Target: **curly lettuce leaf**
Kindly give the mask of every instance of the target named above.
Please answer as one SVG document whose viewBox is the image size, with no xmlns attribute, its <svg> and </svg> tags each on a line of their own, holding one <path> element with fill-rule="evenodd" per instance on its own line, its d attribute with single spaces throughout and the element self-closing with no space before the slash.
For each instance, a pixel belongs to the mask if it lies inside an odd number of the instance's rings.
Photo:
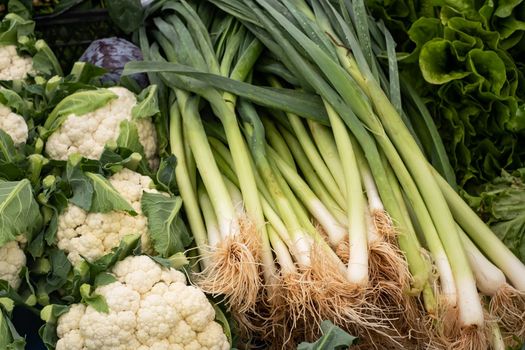
<svg viewBox="0 0 525 350">
<path fill-rule="evenodd" d="M 504 171 L 501 176 L 486 184 L 479 189 L 477 195 L 473 196 L 464 195 L 470 204 L 489 225 L 494 232 L 511 250 L 518 257 L 525 263 L 525 168 L 522 168 L 512 173 L 508 173 Z"/>
</svg>

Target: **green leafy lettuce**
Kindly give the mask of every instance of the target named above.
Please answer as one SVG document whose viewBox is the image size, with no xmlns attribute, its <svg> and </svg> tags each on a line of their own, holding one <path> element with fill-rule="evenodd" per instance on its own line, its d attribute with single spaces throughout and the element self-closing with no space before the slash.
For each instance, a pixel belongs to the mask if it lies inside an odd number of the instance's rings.
<svg viewBox="0 0 525 350">
<path fill-rule="evenodd" d="M 525 167 L 510 173 L 503 171 L 502 175 L 481 187 L 475 195 L 471 196 L 467 196 L 469 203 L 478 213 L 491 227 L 496 234 L 513 252 L 517 256 L 525 263 Z"/>
<path fill-rule="evenodd" d="M 401 73 L 421 94 L 431 111 L 440 133 L 456 175 L 458 184 L 472 194 L 476 187 L 498 176 L 502 168 L 511 171 L 525 166 L 525 149 L 519 142 L 525 134 L 525 113 L 524 66 L 521 59 L 525 50 L 525 3 L 521 0 L 505 2 L 454 0 L 432 1 L 400 0 L 366 0 L 374 14 L 384 20 L 397 39 Z"/>
</svg>

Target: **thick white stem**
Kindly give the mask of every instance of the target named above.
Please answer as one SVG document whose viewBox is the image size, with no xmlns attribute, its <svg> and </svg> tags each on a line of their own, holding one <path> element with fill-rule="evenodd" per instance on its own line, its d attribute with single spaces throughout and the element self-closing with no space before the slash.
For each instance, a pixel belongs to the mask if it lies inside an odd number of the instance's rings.
<svg viewBox="0 0 525 350">
<path fill-rule="evenodd" d="M 328 236 L 331 245 L 335 246 L 341 242 L 348 234 L 347 229 L 343 226 L 331 215 L 330 211 L 326 208 L 322 202 L 317 199 L 312 199 L 310 203 L 307 206 L 312 214 L 322 227 Z"/>
<path fill-rule="evenodd" d="M 470 240 L 463 231 L 460 231 L 460 237 L 472 270 L 476 279 L 476 283 L 479 290 L 484 294 L 492 296 L 501 288 L 505 287 L 506 283 L 506 278 L 503 272 L 488 260 Z"/>
<path fill-rule="evenodd" d="M 374 243 L 379 242 L 381 241 L 381 237 L 377 230 L 374 220 L 368 207 L 369 206 L 365 206 L 365 213 L 367 232 L 367 238 L 369 246 L 373 244 Z"/>
<path fill-rule="evenodd" d="M 271 244 L 273 249 L 278 263 L 279 263 L 282 275 L 286 275 L 294 273 L 297 271 L 291 255 L 289 250 L 285 243 L 281 240 L 277 234 L 271 226 L 268 227 L 268 232 Z"/>
<path fill-rule="evenodd" d="M 490 350 L 506 350 L 507 348 L 499 327 L 497 323 L 494 322 L 494 323 L 490 325 L 491 331 L 491 341 L 490 339 L 491 346 Z"/>
<path fill-rule="evenodd" d="M 305 268 L 309 268 L 311 265 L 311 255 L 312 245 L 313 241 L 307 234 L 301 231 L 299 231 L 294 233 L 292 241 L 293 245 L 290 250 L 293 254 L 300 267 Z"/>
<path fill-rule="evenodd" d="M 456 282 L 458 302 L 460 326 L 466 327 L 475 326 L 482 330 L 484 326 L 484 318 L 483 309 L 475 283 L 472 283 L 473 275 L 472 271 L 469 266 L 466 266 L 467 269 L 461 269 L 457 275 Z M 457 227 L 458 236 L 463 233 L 462 230 Z M 461 248 L 465 252 L 464 246 L 459 238 Z M 468 273 L 463 272 L 468 270 Z"/>
<path fill-rule="evenodd" d="M 457 304 L 457 289 L 456 285 L 451 268 L 448 258 L 443 250 L 433 255 L 434 261 L 439 274 L 439 278 L 441 285 L 441 289 L 442 295 L 446 302 L 448 306 L 455 307 Z"/>
<path fill-rule="evenodd" d="M 235 184 L 229 180 L 229 179 L 224 176 L 223 175 L 223 179 L 226 186 L 230 194 L 235 211 L 238 217 L 242 217 L 242 216 L 246 215 L 242 194 Z"/>
<path fill-rule="evenodd" d="M 336 144 L 342 160 L 343 169 L 347 193 L 345 193 L 345 198 L 347 202 L 348 213 L 349 237 L 349 256 L 347 278 L 350 283 L 358 287 L 364 287 L 368 285 L 368 248 L 366 222 L 365 213 L 366 201 L 362 189 L 362 185 L 358 168 L 358 164 L 351 140 L 346 126 L 343 122 L 338 114 L 328 102 L 324 101 L 325 108 L 329 117 Z"/>
<path fill-rule="evenodd" d="M 370 210 L 371 212 L 380 211 L 384 211 L 384 206 L 381 200 L 379 193 L 372 175 L 368 165 L 365 159 L 359 155 L 358 160 L 360 173 L 366 193 Z M 361 152 L 360 150 L 357 152 Z"/>
<path fill-rule="evenodd" d="M 221 240 L 221 236 L 216 216 L 211 202 L 204 188 L 199 188 L 199 201 L 201 209 L 204 219 L 206 227 L 208 238 L 208 242 L 211 247 L 216 247 Z"/>
</svg>

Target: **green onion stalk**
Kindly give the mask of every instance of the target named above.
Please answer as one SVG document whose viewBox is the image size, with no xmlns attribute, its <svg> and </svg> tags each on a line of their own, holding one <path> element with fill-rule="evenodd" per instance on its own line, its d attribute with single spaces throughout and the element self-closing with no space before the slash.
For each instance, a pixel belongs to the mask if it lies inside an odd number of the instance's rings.
<svg viewBox="0 0 525 350">
<path fill-rule="evenodd" d="M 279 292 L 270 294 L 267 301 L 270 310 L 265 310 L 266 319 L 255 323 L 261 325 L 260 329 L 254 330 L 260 337 L 266 337 L 269 333 L 274 337 L 276 342 L 284 346 L 288 346 L 296 335 L 298 329 L 304 330 L 308 329 L 315 330 L 315 327 L 306 327 L 314 306 L 312 293 L 307 291 L 311 285 L 300 271 L 309 267 L 311 250 L 310 246 L 313 242 L 312 238 L 303 230 L 289 200 L 282 190 L 271 166 L 264 160 L 263 145 L 255 146 L 257 138 L 247 136 L 247 140 L 253 150 L 254 164 L 260 164 L 256 167 L 262 169 L 261 176 L 257 176 L 258 188 L 272 248 L 279 269 L 273 287 Z M 226 146 L 219 140 L 211 138 L 217 163 L 230 184 L 230 192 L 238 191 L 237 187 L 239 183 L 237 176 L 233 170 L 233 161 L 230 153 Z M 252 135 L 249 125 L 245 125 L 246 135 Z M 259 318 L 263 317 L 263 313 L 259 313 Z M 287 214 L 286 220 L 282 213 Z"/>
<path fill-rule="evenodd" d="M 319 33 L 310 29 L 316 26 L 312 21 L 306 22 L 307 18 L 302 11 L 289 2 L 284 2 L 284 7 L 265 0 L 257 0 L 258 5 L 265 10 L 254 11 L 269 31 L 284 30 L 294 43 L 302 48 L 313 64 L 323 73 L 342 99 L 352 110 L 355 115 L 371 132 L 390 162 L 398 162 L 400 158 L 409 172 L 410 178 L 414 181 L 431 217 L 447 255 L 458 291 L 457 298 L 456 313 L 444 313 L 445 337 L 450 339 L 452 346 L 456 348 L 482 347 L 486 342 L 483 309 L 479 298 L 473 273 L 468 264 L 465 252 L 462 247 L 453 217 L 442 193 L 427 166 L 426 159 L 395 108 L 391 103 L 372 74 L 367 71 L 362 72 L 356 65 L 350 66 L 352 59 L 347 50 L 340 54 L 333 43 L 331 52 L 329 43 L 315 35 Z M 273 38 L 278 40 L 287 55 L 291 45 L 279 32 Z M 409 181 L 399 175 L 399 167 L 395 166 L 399 180 Z M 334 100 L 334 108 L 341 102 Z M 322 89 L 317 89 L 318 93 L 323 94 Z M 357 139 L 361 142 L 360 135 L 356 134 Z M 363 150 L 368 151 L 367 147 L 363 144 Z M 323 50 L 323 43 L 329 49 Z M 283 12 L 283 7 L 290 12 Z"/>
<path fill-rule="evenodd" d="M 292 319 L 294 324 L 304 324 L 307 332 L 303 335 L 310 338 L 316 335 L 318 326 L 323 319 L 329 319 L 337 323 L 351 323 L 374 330 L 385 335 L 389 334 L 389 325 L 385 322 L 384 311 L 366 301 L 364 291 L 368 286 L 368 268 L 346 267 L 338 257 L 334 250 L 325 242 L 319 230 L 323 230 L 331 242 L 340 242 L 348 233 L 348 229 L 341 225 L 293 168 L 270 147 L 265 144 L 264 129 L 255 109 L 244 100 L 239 106 L 243 118 L 250 121 L 244 126 L 255 162 L 276 206 L 278 215 L 282 220 L 272 219 L 273 214 L 266 217 L 273 227 L 285 227 L 279 230 L 283 242 L 288 242 L 288 248 L 298 267 L 297 272 L 290 273 L 288 269 L 281 271 L 282 296 L 287 305 L 288 323 Z M 363 223 L 364 259 L 367 262 L 367 237 L 364 208 L 359 208 Z M 300 213 L 302 206 L 293 204 L 298 198 L 308 212 L 305 220 Z M 310 224 L 311 216 L 319 225 L 317 229 Z M 359 194 L 362 187 L 358 181 Z M 286 329 L 286 325 L 277 325 Z M 285 335 L 286 340 L 291 336 Z"/>
<path fill-rule="evenodd" d="M 441 179 L 439 184 L 424 179 L 436 170 L 421 166 L 425 162 L 419 149 L 415 150 L 416 157 L 410 154 L 409 147 L 418 147 L 412 138 L 407 143 L 404 138 L 410 136 L 406 127 L 400 123 L 401 117 L 381 89 L 377 80 L 372 79 L 371 71 L 363 68 L 346 51 L 339 46 L 338 51 L 341 62 L 346 65 L 348 71 L 370 98 L 387 131 L 390 135 L 417 183 L 420 187 L 421 194 L 428 207 L 428 212 L 434 221 L 436 229 L 431 231 L 438 231 L 442 246 L 436 238 L 435 232 L 425 234 L 426 241 L 433 255 L 440 274 L 442 289 L 449 306 L 455 306 L 458 301 L 459 327 L 466 331 L 459 334 L 454 346 L 471 346 L 483 341 L 481 308 L 475 293 L 475 285 L 484 294 L 491 295 L 491 315 L 496 317 L 504 327 L 523 339 L 524 333 L 525 301 L 523 292 L 506 283 L 504 274 L 494 266 L 491 267 L 489 262 L 464 235 L 460 226 L 456 231 L 451 229 L 451 212 L 455 211 L 451 204 L 444 201 L 445 193 L 440 193 L 438 186 L 445 187 L 450 194 L 450 187 Z M 510 263 L 515 277 L 518 273 L 523 274 L 524 267 L 496 238 L 485 225 L 478 221 L 476 231 L 471 231 L 473 235 L 480 236 L 480 227 L 484 240 L 493 242 Z M 469 272 L 464 270 L 465 254 L 468 258 L 475 280 L 474 284 Z M 464 204 L 461 216 L 475 217 L 474 213 Z M 462 242 L 464 251 L 459 248 L 456 232 Z M 429 216 L 425 213 L 428 228 L 432 226 Z M 456 283 L 456 293 L 451 289 Z M 416 204 L 413 204 L 413 208 L 422 208 Z M 325 28 L 332 36 L 336 35 Z M 418 219 L 423 220 L 419 214 Z"/>
<path fill-rule="evenodd" d="M 403 318 L 405 322 L 412 323 L 413 327 L 417 326 L 414 315 L 417 311 L 418 305 L 405 293 L 409 289 L 410 276 L 404 257 L 396 246 L 391 244 L 388 237 L 394 230 L 391 221 L 386 214 L 370 174 L 362 174 L 363 164 L 358 165 L 357 160 L 352 164 L 348 162 L 340 162 L 339 157 L 348 160 L 355 157 L 351 140 L 343 123 L 339 121 L 337 113 L 328 104 L 327 111 L 332 120 L 333 132 L 338 133 L 342 145 L 338 145 L 333 135 L 328 135 L 332 132 L 317 135 L 317 144 L 323 143 L 325 151 L 329 148 L 339 150 L 343 150 L 342 154 L 329 160 L 334 170 L 346 166 L 349 176 L 343 173 L 337 175 L 346 177 L 346 181 L 354 182 L 352 189 L 345 197 L 350 199 L 346 207 L 350 206 L 355 211 L 347 211 L 350 215 L 346 222 L 348 226 L 354 229 L 343 241 L 339 241 L 338 254 L 348 263 L 349 283 L 355 283 L 355 276 L 350 275 L 358 272 L 357 266 L 361 267 L 361 277 L 368 278 L 371 272 L 375 277 L 370 291 L 378 297 L 371 297 L 383 311 L 384 318 Z M 385 338 L 384 342 L 391 340 L 398 345 L 400 331 L 393 330 L 391 338 Z M 365 189 L 371 206 L 369 210 L 362 190 L 362 186 L 359 180 L 361 176 L 366 184 Z M 363 259 L 353 264 L 350 260 L 350 247 L 354 247 L 352 251 L 356 260 Z M 369 269 L 362 261 L 369 262 L 371 256 L 374 266 Z M 395 329 L 407 329 L 401 322 L 396 322 Z M 372 226 L 370 215 L 370 211 L 374 212 L 375 221 Z M 311 162 L 322 162 L 322 159 L 310 157 Z M 355 241 L 361 243 L 361 250 L 357 250 Z M 306 138 L 304 131 L 298 138 Z M 349 220 L 353 220 L 354 224 L 348 224 Z M 366 284 L 361 279 L 361 287 Z M 273 80 L 273 85 L 278 86 L 277 82 Z"/>
<path fill-rule="evenodd" d="M 199 284 L 203 289 L 215 295 L 224 295 L 230 308 L 239 315 L 254 309 L 260 296 L 261 282 L 259 269 L 261 265 L 268 268 L 263 270 L 266 280 L 272 277 L 271 264 L 259 264 L 260 257 L 273 262 L 264 226 L 264 222 L 246 146 L 239 128 L 232 100 L 220 91 L 197 84 L 192 80 L 161 74 L 166 84 L 174 90 L 182 117 L 185 140 L 193 158 L 200 178 L 214 210 L 221 240 L 218 244 L 208 249 L 207 268 L 202 272 Z M 208 32 L 194 10 L 184 1 L 166 3 L 163 9 L 167 15 L 153 19 L 157 30 L 153 32 L 155 42 L 169 61 L 189 64 L 203 70 L 220 74 L 219 64 L 212 47 Z M 234 203 L 214 159 L 201 119 L 199 98 L 196 96 L 201 96 L 209 102 L 213 112 L 221 121 L 233 155 L 236 173 L 238 174 L 242 193 L 242 205 Z M 261 49 L 257 44 L 248 46 L 232 70 L 231 76 L 240 79 L 245 77 Z M 164 60 L 159 51 L 154 59 L 160 61 Z M 193 190 L 192 197 L 196 196 L 195 186 L 190 178 Z M 213 223 L 208 214 L 207 223 Z M 245 208 L 246 212 L 239 212 L 239 208 Z M 185 176 L 192 175 L 187 170 Z"/>
</svg>

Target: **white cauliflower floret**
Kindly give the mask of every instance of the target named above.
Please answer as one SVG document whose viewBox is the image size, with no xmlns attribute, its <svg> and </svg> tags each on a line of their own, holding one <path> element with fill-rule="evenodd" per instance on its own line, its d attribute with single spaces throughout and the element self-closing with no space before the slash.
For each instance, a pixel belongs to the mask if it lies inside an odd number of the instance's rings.
<svg viewBox="0 0 525 350">
<path fill-rule="evenodd" d="M 25 79 L 29 74 L 32 74 L 33 70 L 33 61 L 31 57 L 21 56 L 17 53 L 16 45 L 7 45 L 5 46 L 0 46 L 0 80 L 8 81 Z"/>
<path fill-rule="evenodd" d="M 46 145 L 46 152 L 52 159 L 67 160 L 69 155 L 76 153 L 90 159 L 99 159 L 108 141 L 116 141 L 119 135 L 121 122 L 125 120 L 132 120 L 132 109 L 137 103 L 135 95 L 124 87 L 113 87 L 108 89 L 119 96 L 106 105 L 92 112 L 79 116 L 73 114 L 68 116 L 61 126 L 48 139 Z M 136 121 L 139 139 L 144 149 L 144 153 L 150 165 L 155 168 L 158 164 L 157 151 L 157 135 L 153 124 L 150 119 L 141 119 Z"/>
<path fill-rule="evenodd" d="M 11 109 L 4 105 L 0 104 L 0 128 L 10 136 L 16 146 L 25 143 L 28 137 L 28 127 L 24 118 L 21 116 L 11 111 Z"/>
<path fill-rule="evenodd" d="M 5 280 L 12 288 L 16 289 L 20 286 L 21 280 L 19 276 L 22 269 L 26 263 L 26 257 L 23 251 L 20 247 L 18 241 L 12 241 L 0 247 L 0 280 Z"/>
<path fill-rule="evenodd" d="M 139 215 L 133 216 L 125 212 L 115 211 L 107 213 L 90 213 L 70 203 L 63 213 L 59 216 L 57 236 L 59 248 L 67 252 L 69 260 L 74 264 L 78 264 L 83 258 L 91 262 L 110 252 L 112 248 L 117 247 L 125 235 L 140 233 L 143 251 L 150 251 L 150 242 L 148 230 L 148 221 L 146 216 L 142 215 L 141 208 L 141 199 L 143 191 L 154 193 L 159 192 L 151 188 L 153 184 L 152 179 L 127 169 L 123 169 L 108 179 L 111 184 L 132 207 Z"/>
<path fill-rule="evenodd" d="M 89 306 L 73 305 L 68 312 L 59 317 L 57 328 L 58 341 L 56 349 L 99 350 L 131 349 L 142 350 L 180 350 L 184 349 L 215 350 L 228 350 L 230 346 L 220 325 L 214 321 L 215 313 L 213 308 L 202 291 L 195 287 L 186 285 L 185 275 L 178 271 L 162 267 L 146 256 L 131 256 L 113 266 L 112 272 L 118 281 L 97 288 L 95 292 L 105 297 L 110 313 L 101 313 Z M 140 285 L 141 277 L 144 284 Z M 73 344 L 74 339 L 77 343 Z"/>
</svg>

